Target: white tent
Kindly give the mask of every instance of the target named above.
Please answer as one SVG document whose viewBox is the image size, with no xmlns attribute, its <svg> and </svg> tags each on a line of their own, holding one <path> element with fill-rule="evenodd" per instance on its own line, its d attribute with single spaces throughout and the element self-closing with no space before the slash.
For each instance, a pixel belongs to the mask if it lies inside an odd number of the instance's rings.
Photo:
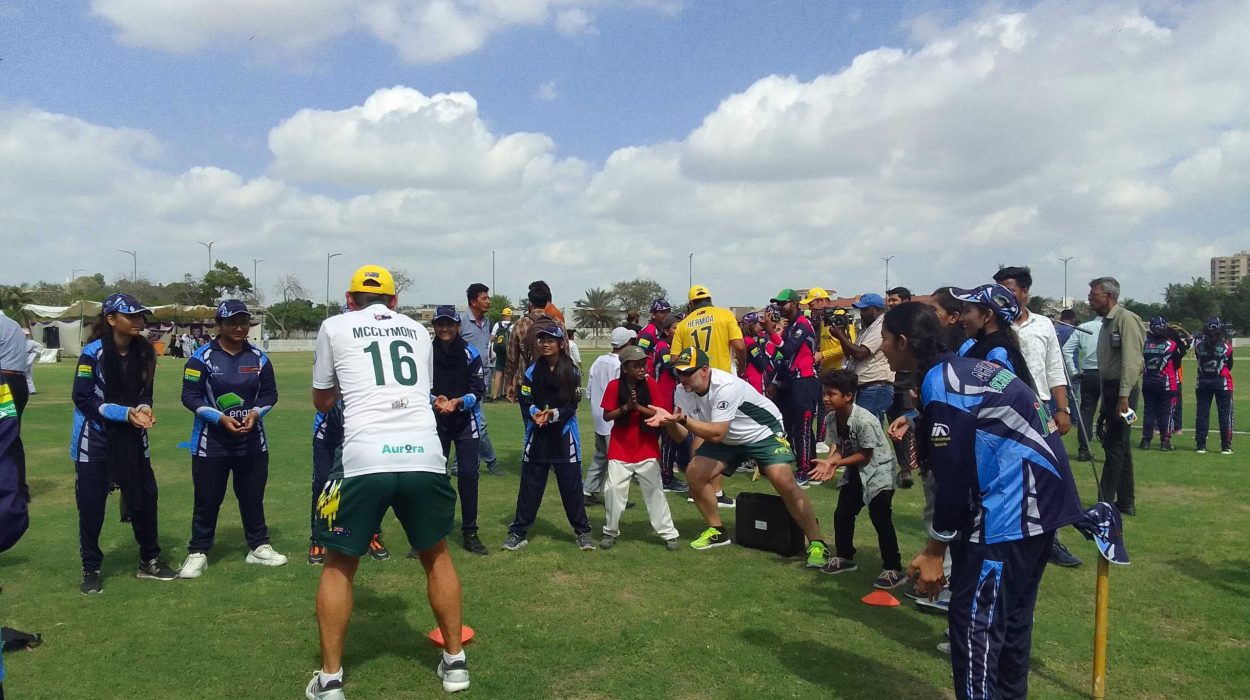
<svg viewBox="0 0 1250 700">
<path fill-rule="evenodd" d="M 80 353 L 90 325 L 103 309 L 101 302 L 77 301 L 68 306 L 49 306 L 33 304 L 25 304 L 21 309 L 34 319 L 31 329 L 33 339 L 52 348 L 59 348 L 63 356 L 76 356 Z M 215 318 L 216 307 L 199 305 L 192 306 L 174 305 L 150 306 L 152 322 L 172 324 L 172 329 L 163 335 L 161 340 L 167 343 L 172 335 L 178 332 L 178 327 L 193 323 L 212 324 Z M 45 329 L 56 329 L 52 333 Z"/>
</svg>

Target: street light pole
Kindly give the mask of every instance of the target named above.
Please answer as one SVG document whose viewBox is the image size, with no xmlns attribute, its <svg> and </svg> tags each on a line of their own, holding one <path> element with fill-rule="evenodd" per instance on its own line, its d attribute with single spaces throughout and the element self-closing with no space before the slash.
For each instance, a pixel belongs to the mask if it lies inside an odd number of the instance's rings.
<svg viewBox="0 0 1250 700">
<path fill-rule="evenodd" d="M 258 280 L 257 267 L 259 262 L 263 262 L 265 259 L 253 259 L 253 277 L 252 281 L 253 287 L 253 291 L 257 304 L 260 305 L 260 288 Z"/>
<path fill-rule="evenodd" d="M 491 268 L 491 288 L 492 292 L 495 292 L 496 278 L 496 255 L 494 249 L 491 252 L 491 259 L 492 263 Z"/>
<path fill-rule="evenodd" d="M 197 242 L 201 245 L 206 247 L 208 252 L 208 270 L 212 270 L 213 266 L 212 247 L 214 243 L 212 240 L 208 242 Z"/>
<path fill-rule="evenodd" d="M 68 283 L 72 284 L 77 278 L 77 273 L 86 269 L 82 268 L 73 268 L 71 274 L 71 276 Z"/>
<path fill-rule="evenodd" d="M 690 252 L 688 259 L 688 287 L 693 287 L 693 261 L 694 253 Z"/>
<path fill-rule="evenodd" d="M 119 249 L 119 253 L 120 252 L 130 255 L 132 257 L 133 269 L 132 281 L 137 282 L 137 251 L 131 250 L 125 250 Z"/>
<path fill-rule="evenodd" d="M 884 261 L 885 265 L 885 288 L 886 290 L 890 289 L 889 276 L 889 262 L 896 256 L 893 255 L 879 258 Z"/>
<path fill-rule="evenodd" d="M 1064 292 L 1062 305 L 1066 307 L 1070 305 L 1068 298 L 1068 262 L 1074 258 L 1074 255 L 1060 259 L 1064 265 Z"/>
<path fill-rule="evenodd" d="M 328 319 L 330 304 L 330 263 L 333 258 L 342 255 L 342 253 L 327 253 L 326 274 L 326 316 Z"/>
</svg>

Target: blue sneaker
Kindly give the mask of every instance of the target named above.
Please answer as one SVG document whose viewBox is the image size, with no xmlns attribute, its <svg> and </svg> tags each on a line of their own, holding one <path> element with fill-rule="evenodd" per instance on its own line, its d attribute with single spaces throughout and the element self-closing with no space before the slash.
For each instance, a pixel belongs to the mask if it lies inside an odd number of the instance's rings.
<svg viewBox="0 0 1250 700">
<path fill-rule="evenodd" d="M 1082 560 L 1075 556 L 1056 538 L 1053 542 L 1049 558 L 1049 562 L 1058 566 L 1070 568 L 1082 566 Z"/>
</svg>

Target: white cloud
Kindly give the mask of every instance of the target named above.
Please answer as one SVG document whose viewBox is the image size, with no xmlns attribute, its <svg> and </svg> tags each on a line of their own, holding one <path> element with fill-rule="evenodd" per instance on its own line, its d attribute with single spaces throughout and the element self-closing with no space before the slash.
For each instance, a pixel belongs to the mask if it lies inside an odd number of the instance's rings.
<svg viewBox="0 0 1250 700">
<path fill-rule="evenodd" d="M 556 15 L 555 26 L 560 34 L 572 37 L 597 35 L 600 31 L 593 25 L 594 18 L 582 8 L 576 7 L 560 11 Z"/>
</svg>

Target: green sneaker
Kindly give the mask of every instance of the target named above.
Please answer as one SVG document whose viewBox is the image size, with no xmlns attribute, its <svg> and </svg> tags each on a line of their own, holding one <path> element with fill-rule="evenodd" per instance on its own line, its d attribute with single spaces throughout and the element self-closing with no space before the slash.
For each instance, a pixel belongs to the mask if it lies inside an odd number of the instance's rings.
<svg viewBox="0 0 1250 700">
<path fill-rule="evenodd" d="M 808 545 L 806 567 L 809 568 L 822 568 L 827 562 L 829 558 L 829 554 L 826 546 L 820 542 L 812 542 Z"/>
<path fill-rule="evenodd" d="M 703 550 L 731 544 L 731 541 L 727 535 L 715 528 L 709 527 L 697 538 L 691 542 L 690 546 L 696 550 Z"/>
</svg>

